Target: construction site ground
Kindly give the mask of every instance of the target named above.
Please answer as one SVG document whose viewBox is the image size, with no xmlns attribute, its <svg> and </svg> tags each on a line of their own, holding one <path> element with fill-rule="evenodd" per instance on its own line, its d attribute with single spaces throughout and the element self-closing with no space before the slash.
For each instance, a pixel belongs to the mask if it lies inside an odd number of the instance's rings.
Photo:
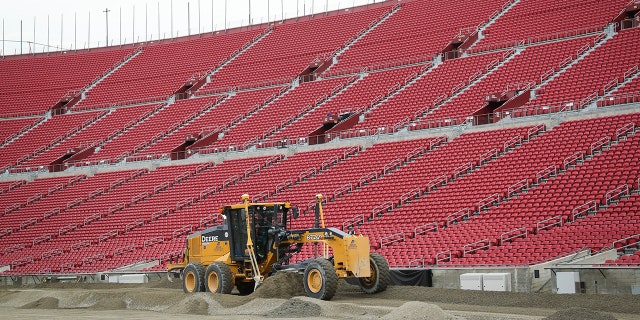
<svg viewBox="0 0 640 320">
<path fill-rule="evenodd" d="M 384 292 L 372 295 L 363 294 L 357 286 L 353 286 L 341 281 L 336 296 L 330 301 L 322 301 L 305 297 L 300 275 L 282 273 L 270 278 L 253 294 L 246 296 L 205 293 L 183 294 L 180 281 L 157 280 L 144 284 L 46 283 L 32 286 L 12 287 L 0 287 L 0 319 L 174 319 L 181 316 L 193 319 L 348 319 L 358 320 L 373 319 L 498 320 L 514 319 L 525 320 L 543 319 L 556 320 L 599 320 L 612 319 L 625 320 L 640 319 L 640 296 L 628 295 L 589 295 L 585 294 L 561 295 L 546 293 L 517 293 L 469 291 L 421 287 L 391 286 Z"/>
</svg>

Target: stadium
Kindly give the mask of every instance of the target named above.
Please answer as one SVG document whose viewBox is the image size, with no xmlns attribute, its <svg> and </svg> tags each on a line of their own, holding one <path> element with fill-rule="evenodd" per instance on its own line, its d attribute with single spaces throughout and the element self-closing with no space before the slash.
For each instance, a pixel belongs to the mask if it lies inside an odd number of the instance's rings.
<svg viewBox="0 0 640 320">
<path fill-rule="evenodd" d="M 454 2 L 423 0 L 389 0 L 366 5 L 188 36 L 97 48 L 2 56 L 0 60 L 0 260 L 0 309 L 13 317 L 83 318 L 81 310 L 92 309 L 96 318 L 107 318 L 116 309 L 125 317 L 174 318 L 176 314 L 207 315 L 220 318 L 457 319 L 638 319 L 640 284 L 640 120 L 640 2 L 624 0 L 595 1 L 493 0 Z M 167 280 L 167 265 L 183 262 L 187 236 L 223 224 L 220 207 L 241 202 L 244 193 L 254 202 L 289 202 L 300 210 L 291 228 L 312 228 L 317 194 L 321 194 L 326 226 L 369 238 L 371 251 L 385 257 L 391 269 L 392 287 L 379 295 L 363 295 L 342 282 L 333 302 L 296 297 L 305 294 L 271 280 L 250 296 L 221 297 L 217 294 L 183 294 L 178 279 Z M 315 247 L 306 244 L 294 259 L 302 260 L 318 256 Z M 291 287 L 300 280 L 277 275 Z M 553 316 L 569 309 L 573 314 Z"/>
</svg>

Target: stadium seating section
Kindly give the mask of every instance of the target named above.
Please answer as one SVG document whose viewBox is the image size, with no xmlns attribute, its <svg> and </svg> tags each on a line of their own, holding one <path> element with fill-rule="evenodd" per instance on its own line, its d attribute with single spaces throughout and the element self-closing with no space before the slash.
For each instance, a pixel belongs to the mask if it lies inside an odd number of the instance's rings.
<svg viewBox="0 0 640 320">
<path fill-rule="evenodd" d="M 114 47 L 0 58 L 0 268 L 0 275 L 59 273 L 93 273 L 130 267 L 142 262 L 159 261 L 146 271 L 163 271 L 167 263 L 179 260 L 188 234 L 223 223 L 216 211 L 221 205 L 239 202 L 242 194 L 250 194 L 253 201 L 291 201 L 302 213 L 292 224 L 293 229 L 313 227 L 315 196 L 323 193 L 326 225 L 370 237 L 371 249 L 384 255 L 393 267 L 497 265 L 532 265 L 586 250 L 596 253 L 615 249 L 619 257 L 602 263 L 608 267 L 640 266 L 640 113 L 634 103 L 640 102 L 639 50 L 640 28 L 617 23 L 627 4 L 627 0 L 585 1 L 484 0 L 474 2 L 392 1 L 223 32 Z M 311 258 L 318 249 L 308 245 L 295 259 Z"/>
</svg>

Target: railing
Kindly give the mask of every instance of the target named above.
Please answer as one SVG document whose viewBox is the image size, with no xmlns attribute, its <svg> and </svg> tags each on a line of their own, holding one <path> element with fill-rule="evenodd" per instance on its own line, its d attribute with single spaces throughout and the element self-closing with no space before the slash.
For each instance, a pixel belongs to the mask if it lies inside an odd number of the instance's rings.
<svg viewBox="0 0 640 320">
<path fill-rule="evenodd" d="M 159 210 L 152 213 L 151 216 L 151 220 L 156 220 L 160 218 L 161 217 L 167 216 L 170 212 L 171 211 L 167 208 L 166 208 Z"/>
<path fill-rule="evenodd" d="M 339 163 L 340 160 L 338 156 L 334 156 L 329 159 L 326 160 L 321 163 L 320 168 L 322 170 L 324 170 L 330 167 L 335 164 Z"/>
<path fill-rule="evenodd" d="M 155 186 L 153 190 L 153 193 L 156 194 L 160 192 L 169 188 L 172 184 L 173 183 L 169 181 L 165 181 Z"/>
<path fill-rule="evenodd" d="M 526 238 L 528 235 L 528 229 L 525 227 L 521 227 L 523 228 L 518 228 L 501 234 L 500 236 L 500 240 L 499 244 L 502 245 L 506 242 L 511 241 L 514 239 L 522 237 L 522 238 Z"/>
<path fill-rule="evenodd" d="M 461 165 L 455 169 L 454 169 L 453 173 L 453 177 L 456 178 L 461 176 L 472 171 L 473 169 L 474 164 L 472 162 L 468 162 L 466 163 Z"/>
<path fill-rule="evenodd" d="M 418 268 L 418 267 L 422 268 L 425 266 L 425 262 L 424 258 L 419 258 L 409 261 L 408 266 L 410 268 Z"/>
<path fill-rule="evenodd" d="M 597 141 L 591 144 L 590 147 L 590 154 L 593 155 L 597 152 L 602 150 L 606 146 L 611 143 L 611 138 L 607 136 L 602 138 L 601 138 Z"/>
<path fill-rule="evenodd" d="M 617 249 L 617 250 L 621 250 L 628 247 L 637 246 L 640 241 L 640 234 L 636 234 L 622 239 L 617 240 L 613 242 L 611 247 Z"/>
<path fill-rule="evenodd" d="M 435 178 L 428 182 L 426 188 L 425 192 L 427 193 L 438 188 L 438 187 L 446 184 L 448 180 L 448 175 L 444 174 L 440 176 Z"/>
<path fill-rule="evenodd" d="M 137 227 L 144 225 L 145 221 L 144 219 L 138 219 L 138 220 L 131 222 L 125 225 L 124 230 L 124 232 L 127 232 L 132 230 L 136 228 Z"/>
<path fill-rule="evenodd" d="M 176 238 L 185 234 L 187 234 L 193 231 L 191 224 L 177 229 L 172 232 L 172 238 Z"/>
<path fill-rule="evenodd" d="M 418 236 L 419 235 L 424 234 L 431 231 L 438 231 L 439 226 L 437 222 L 431 222 L 433 223 L 429 223 L 415 227 L 414 230 L 414 238 Z"/>
<path fill-rule="evenodd" d="M 19 229 L 21 230 L 33 225 L 35 225 L 38 221 L 39 220 L 35 217 L 24 221 L 20 223 L 20 225 Z"/>
<path fill-rule="evenodd" d="M 288 179 L 276 185 L 274 192 L 277 193 L 278 193 L 292 186 L 294 182 L 290 179 Z"/>
<path fill-rule="evenodd" d="M 13 232 L 13 228 L 11 227 L 6 227 L 0 231 L 0 238 L 4 237 L 5 236 L 9 235 Z"/>
<path fill-rule="evenodd" d="M 479 250 L 487 250 L 491 248 L 491 243 L 490 239 L 486 238 L 488 239 L 483 239 L 478 241 L 466 244 L 462 247 L 462 257 L 475 252 Z"/>
<path fill-rule="evenodd" d="M 509 110 L 505 111 L 495 112 L 494 115 L 496 118 L 501 119 L 508 117 L 514 118 L 518 118 L 528 116 L 551 115 L 549 114 L 564 112 L 581 110 L 583 106 L 580 106 L 578 102 L 569 100 L 571 101 L 564 101 L 552 102 L 546 105 L 540 106 L 527 106 L 516 108 Z"/>
<path fill-rule="evenodd" d="M 137 203 L 149 197 L 149 194 L 146 192 L 142 192 L 144 193 L 141 193 L 132 197 L 131 202 L 133 203 Z"/>
<path fill-rule="evenodd" d="M 577 218 L 581 218 L 585 217 L 590 213 L 594 213 L 598 210 L 598 206 L 596 201 L 592 200 L 587 202 L 572 209 L 571 216 L 571 221 L 575 221 Z"/>
<path fill-rule="evenodd" d="M 86 247 L 91 246 L 92 242 L 89 240 L 80 240 L 82 241 L 75 242 L 71 247 L 71 251 L 73 251 Z"/>
<path fill-rule="evenodd" d="M 366 184 L 377 179 L 378 177 L 378 173 L 375 171 L 373 171 L 369 173 L 362 176 L 358 179 L 358 186 L 361 187 Z"/>
<path fill-rule="evenodd" d="M 156 236 L 158 237 L 151 238 L 144 241 L 143 246 L 145 247 L 149 247 L 159 243 L 163 243 L 165 241 L 164 236 Z"/>
<path fill-rule="evenodd" d="M 89 192 L 88 197 L 88 199 L 93 199 L 103 194 L 105 191 L 104 187 L 101 187 Z"/>
<path fill-rule="evenodd" d="M 447 251 L 438 252 L 435 256 L 435 263 L 436 265 L 440 262 L 443 261 L 451 261 L 452 259 L 452 251 L 450 250 L 445 250 Z"/>
<path fill-rule="evenodd" d="M 42 253 L 41 256 L 41 258 L 42 260 L 57 256 L 61 255 L 64 253 L 63 249 L 60 248 L 56 248 Z"/>
<path fill-rule="evenodd" d="M 14 118 L 31 117 L 41 117 L 45 115 L 47 111 L 28 111 L 26 112 L 18 112 L 4 113 L 0 114 L 0 119 L 10 119 Z"/>
<path fill-rule="evenodd" d="M 536 173 L 536 183 L 540 183 L 543 179 L 546 179 L 550 177 L 556 176 L 558 171 L 556 165 L 552 165 L 548 167 L 543 169 Z"/>
<path fill-rule="evenodd" d="M 360 225 L 364 223 L 365 219 L 364 214 L 359 214 L 361 215 L 355 215 L 357 216 L 351 218 L 344 221 L 342 225 L 342 230 L 345 231 L 352 227 L 356 225 Z"/>
<path fill-rule="evenodd" d="M 616 130 L 616 136 L 615 134 L 616 140 L 620 140 L 623 137 L 625 137 L 630 133 L 635 131 L 635 124 L 632 122 L 629 123 L 625 125 L 624 125 Z"/>
<path fill-rule="evenodd" d="M 223 181 L 222 186 L 223 189 L 229 186 L 230 185 L 235 184 L 239 179 L 240 178 L 236 175 L 235 175 L 228 178 Z"/>
<path fill-rule="evenodd" d="M 480 201 L 479 200 L 478 207 L 478 211 L 481 211 L 486 208 L 490 206 L 494 205 L 500 202 L 501 201 L 501 197 L 499 193 L 496 193 L 491 195 Z"/>
<path fill-rule="evenodd" d="M 344 185 L 335 189 L 333 192 L 333 199 L 338 198 L 343 195 L 349 193 L 353 191 L 353 185 L 350 183 L 348 183 Z"/>
<path fill-rule="evenodd" d="M 563 217 L 560 215 L 551 218 L 545 219 L 541 221 L 539 221 L 536 225 L 536 233 L 538 233 L 543 230 L 547 230 L 549 228 L 554 226 L 561 227 L 563 224 Z"/>
<path fill-rule="evenodd" d="M 389 245 L 396 242 L 401 242 L 405 241 L 405 236 L 404 232 L 400 232 L 395 234 L 383 237 L 380 240 L 380 246 L 381 248 L 387 245 Z"/>
<path fill-rule="evenodd" d="M 516 193 L 520 192 L 529 188 L 529 179 L 524 179 L 512 185 L 508 188 L 507 194 L 509 197 L 515 194 Z"/>
<path fill-rule="evenodd" d="M 27 199 L 26 204 L 28 205 L 33 204 L 33 203 L 42 199 L 43 195 L 42 193 L 37 193 Z"/>
<path fill-rule="evenodd" d="M 109 231 L 104 233 L 99 236 L 98 237 L 98 242 L 102 242 L 115 237 L 118 235 L 119 231 L 116 229 Z"/>
<path fill-rule="evenodd" d="M 178 184 L 185 180 L 187 180 L 190 176 L 191 178 L 191 172 L 187 171 L 185 171 L 174 178 L 174 183 Z"/>
<path fill-rule="evenodd" d="M 367 66 L 351 67 L 339 69 L 331 69 L 327 71 L 322 74 L 323 77 L 334 77 L 353 74 L 356 74 L 364 72 L 370 72 L 398 67 L 400 67 L 418 64 L 426 64 L 430 67 L 432 65 L 431 62 L 435 56 L 431 55 L 420 55 L 417 56 L 388 61 L 385 61 L 373 64 Z"/>
<path fill-rule="evenodd" d="M 386 164 L 383 168 L 383 173 L 385 174 L 396 169 L 397 168 L 403 163 L 402 159 L 398 158 L 396 159 L 395 159 Z"/>
<path fill-rule="evenodd" d="M 76 224 L 69 224 L 69 225 L 59 228 L 58 232 L 58 236 L 64 235 L 70 231 L 77 229 L 78 225 Z"/>
<path fill-rule="evenodd" d="M 187 206 L 189 206 L 193 204 L 194 200 L 194 198 L 190 197 L 188 197 L 177 202 L 175 207 L 177 211 Z"/>
<path fill-rule="evenodd" d="M 627 184 L 624 184 L 606 193 L 605 198 L 605 202 L 608 206 L 611 202 L 615 201 L 619 201 L 621 198 L 625 197 L 629 197 L 630 193 L 630 192 L 629 188 Z"/>
<path fill-rule="evenodd" d="M 599 106 L 611 106 L 624 104 L 631 103 L 635 103 L 640 102 L 640 93 L 636 92 L 632 92 L 628 93 L 621 93 L 612 95 L 608 97 L 604 100 L 599 103 Z"/>
<path fill-rule="evenodd" d="M 5 215 L 12 212 L 17 210 L 21 208 L 23 204 L 17 203 L 14 204 L 9 206 L 5 208 L 4 213 Z"/>
<path fill-rule="evenodd" d="M 123 203 L 119 203 L 112 206 L 107 210 L 107 215 L 109 215 L 117 211 L 123 210 L 127 205 L 126 203 L 122 202 Z"/>
<path fill-rule="evenodd" d="M 83 260 L 83 264 L 86 265 L 91 264 L 98 261 L 102 261 L 102 260 L 106 259 L 106 255 L 104 253 L 100 253 L 84 258 Z"/>
<path fill-rule="evenodd" d="M 5 251 L 5 255 L 6 254 L 14 252 L 21 250 L 22 250 L 26 247 L 25 244 L 18 244 L 5 248 L 4 253 Z"/>
<path fill-rule="evenodd" d="M 478 46 L 473 48 L 469 53 L 475 53 L 498 50 L 513 47 L 524 45 L 529 45 L 554 40 L 580 36 L 592 33 L 601 33 L 606 26 L 600 25 L 596 25 L 598 26 L 583 27 L 572 30 L 563 31 L 542 35 L 535 36 L 524 40 L 512 40 L 499 42 L 491 44 Z"/>
<path fill-rule="evenodd" d="M 20 258 L 12 261 L 10 265 L 11 265 L 11 268 L 13 268 L 28 264 L 34 262 L 34 260 L 33 256 L 28 256 L 26 257 Z"/>
<path fill-rule="evenodd" d="M 563 160 L 563 168 L 566 169 L 570 166 L 575 165 L 579 162 L 584 161 L 584 157 L 585 155 L 583 151 L 579 151 L 567 157 Z"/>
<path fill-rule="evenodd" d="M 115 256 L 122 255 L 126 253 L 134 251 L 137 249 L 137 245 L 136 244 L 132 244 L 123 247 L 117 248 L 113 251 L 113 255 Z"/>
<path fill-rule="evenodd" d="M 495 148 L 481 155 L 479 159 L 479 164 L 482 165 L 492 160 L 497 158 L 499 156 L 499 152 L 498 149 Z"/>
<path fill-rule="evenodd" d="M 251 202 L 256 202 L 263 201 L 268 198 L 270 194 L 268 190 L 264 190 L 264 191 L 258 193 L 251 196 Z"/>
<path fill-rule="evenodd" d="M 460 210 L 459 210 L 451 214 L 446 217 L 446 224 L 447 226 L 461 222 L 469 219 L 471 214 L 471 210 L 469 208 L 465 208 Z"/>
<path fill-rule="evenodd" d="M 386 212 L 390 211 L 391 210 L 395 207 L 395 205 L 392 201 L 388 201 L 384 203 L 373 208 L 372 211 L 371 219 L 375 219 L 376 216 L 380 216 Z"/>
<path fill-rule="evenodd" d="M 522 137 L 520 136 L 515 136 L 507 140 L 503 145 L 503 150 L 506 151 L 507 151 L 514 148 L 518 145 L 520 145 L 522 141 Z"/>
<path fill-rule="evenodd" d="M 300 181 L 303 181 L 317 174 L 317 169 L 313 167 L 301 172 L 298 177 L 299 182 Z M 276 189 L 279 189 L 277 186 Z"/>
<path fill-rule="evenodd" d="M 410 202 L 413 199 L 419 198 L 421 193 L 421 191 L 419 187 L 415 188 L 406 192 L 400 196 L 400 203 L 403 204 Z"/>
<path fill-rule="evenodd" d="M 52 238 L 52 234 L 50 233 L 48 233 L 37 237 L 32 240 L 32 245 L 35 246 L 43 242 L 50 241 Z"/>
</svg>

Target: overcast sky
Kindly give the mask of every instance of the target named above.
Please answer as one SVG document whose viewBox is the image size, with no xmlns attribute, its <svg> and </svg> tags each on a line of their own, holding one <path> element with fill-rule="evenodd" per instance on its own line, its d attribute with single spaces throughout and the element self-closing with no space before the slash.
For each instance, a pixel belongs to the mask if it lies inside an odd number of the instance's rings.
<svg viewBox="0 0 640 320">
<path fill-rule="evenodd" d="M 321 12 L 347 8 L 381 1 L 377 0 L 107 0 L 0 0 L 0 18 L 3 22 L 0 55 L 11 55 L 31 52 L 56 51 L 60 48 L 69 49 L 104 46 L 107 38 L 106 26 L 108 17 L 108 37 L 110 45 L 143 41 L 187 35 L 189 31 L 189 19 L 191 34 L 225 29 L 225 4 L 226 6 L 226 28 L 247 25 L 249 17 L 249 3 L 251 7 L 251 18 L 254 24 L 287 18 L 308 14 Z M 22 49 L 20 45 L 21 34 L 21 20 L 22 22 Z"/>
</svg>

